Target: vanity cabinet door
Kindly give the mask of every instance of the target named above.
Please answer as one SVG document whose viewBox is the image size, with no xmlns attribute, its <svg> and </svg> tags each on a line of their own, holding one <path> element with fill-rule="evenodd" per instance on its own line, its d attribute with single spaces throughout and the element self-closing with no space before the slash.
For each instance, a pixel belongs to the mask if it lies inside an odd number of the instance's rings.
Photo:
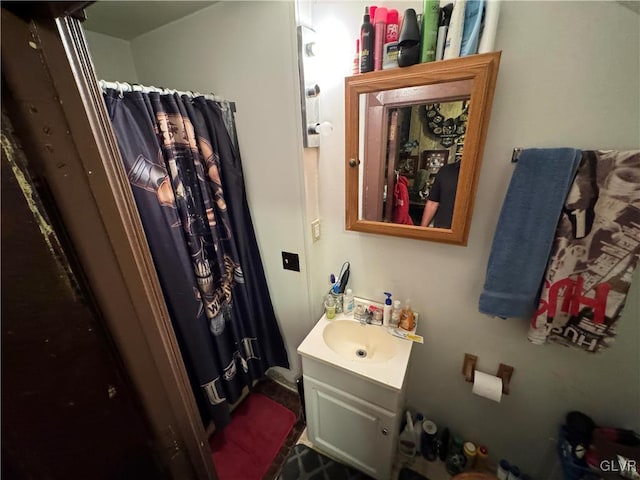
<svg viewBox="0 0 640 480">
<path fill-rule="evenodd" d="M 382 480 L 390 479 L 396 436 L 397 414 L 384 409 L 360 398 L 334 388 L 327 384 L 304 375 L 304 384 L 308 434 L 309 438 L 318 448 L 373 477 Z"/>
</svg>

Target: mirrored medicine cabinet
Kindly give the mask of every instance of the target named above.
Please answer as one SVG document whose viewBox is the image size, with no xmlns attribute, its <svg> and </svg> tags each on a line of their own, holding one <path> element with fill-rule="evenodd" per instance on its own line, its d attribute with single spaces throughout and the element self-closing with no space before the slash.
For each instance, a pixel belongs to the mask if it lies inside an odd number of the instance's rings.
<svg viewBox="0 0 640 480">
<path fill-rule="evenodd" d="M 346 149 L 346 226 L 347 230 L 466 245 L 473 211 L 473 206 L 500 59 L 500 52 L 496 52 L 356 75 L 345 79 Z"/>
</svg>

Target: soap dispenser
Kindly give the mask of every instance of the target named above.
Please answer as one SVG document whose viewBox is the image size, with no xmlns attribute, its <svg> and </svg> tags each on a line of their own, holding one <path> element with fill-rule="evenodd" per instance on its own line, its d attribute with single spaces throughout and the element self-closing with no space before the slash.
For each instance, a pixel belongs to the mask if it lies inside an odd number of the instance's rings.
<svg viewBox="0 0 640 480">
<path fill-rule="evenodd" d="M 386 296 L 383 312 L 383 326 L 388 327 L 391 325 L 392 307 L 392 302 L 391 298 L 392 294 L 388 292 L 383 292 Z"/>
<path fill-rule="evenodd" d="M 405 303 L 405 306 L 402 311 L 400 317 L 400 328 L 409 331 L 413 330 L 415 325 L 413 312 L 411 309 L 410 301 L 408 298 Z"/>
</svg>

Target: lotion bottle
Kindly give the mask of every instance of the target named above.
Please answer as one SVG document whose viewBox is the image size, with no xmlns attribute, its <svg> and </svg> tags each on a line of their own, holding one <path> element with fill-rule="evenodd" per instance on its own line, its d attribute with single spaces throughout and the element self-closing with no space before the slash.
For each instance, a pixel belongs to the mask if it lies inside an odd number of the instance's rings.
<svg viewBox="0 0 640 480">
<path fill-rule="evenodd" d="M 387 297 L 385 301 L 383 312 L 383 326 L 387 327 L 391 326 L 392 306 L 392 302 L 391 298 L 392 294 L 387 292 L 384 292 Z"/>
<path fill-rule="evenodd" d="M 354 311 L 355 302 L 354 301 L 354 297 L 351 289 L 347 288 L 343 297 L 343 313 L 346 315 L 352 315 Z"/>
<path fill-rule="evenodd" d="M 391 326 L 395 328 L 398 328 L 400 323 L 400 318 L 402 309 L 401 308 L 401 303 L 399 300 L 395 300 L 393 306 L 391 320 Z"/>
</svg>

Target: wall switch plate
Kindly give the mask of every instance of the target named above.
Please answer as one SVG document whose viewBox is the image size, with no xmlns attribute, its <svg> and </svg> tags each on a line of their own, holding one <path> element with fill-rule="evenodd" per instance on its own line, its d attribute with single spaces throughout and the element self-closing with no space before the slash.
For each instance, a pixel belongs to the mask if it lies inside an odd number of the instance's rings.
<svg viewBox="0 0 640 480">
<path fill-rule="evenodd" d="M 299 257 L 298 254 L 287 252 L 282 252 L 283 269 L 288 270 L 296 271 L 300 271 Z"/>
<path fill-rule="evenodd" d="M 312 231 L 312 236 L 313 242 L 315 242 L 319 240 L 321 236 L 320 220 L 316 219 L 311 223 Z"/>
</svg>

